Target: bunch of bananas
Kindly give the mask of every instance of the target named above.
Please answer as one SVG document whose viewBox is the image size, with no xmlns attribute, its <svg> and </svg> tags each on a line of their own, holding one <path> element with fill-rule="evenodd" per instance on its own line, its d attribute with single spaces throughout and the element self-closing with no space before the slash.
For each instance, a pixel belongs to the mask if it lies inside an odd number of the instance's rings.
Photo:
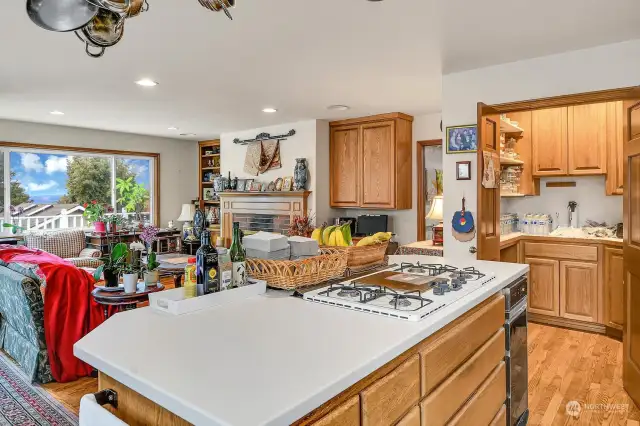
<svg viewBox="0 0 640 426">
<path fill-rule="evenodd" d="M 370 236 L 366 237 L 359 241 L 357 244 L 358 247 L 363 246 L 367 246 L 384 243 L 390 240 L 392 236 L 392 232 L 380 232 Z"/>
<path fill-rule="evenodd" d="M 316 228 L 313 232 L 311 237 L 317 241 L 319 245 L 343 247 L 353 246 L 350 223 L 339 226 L 329 226 L 321 228 Z"/>
</svg>

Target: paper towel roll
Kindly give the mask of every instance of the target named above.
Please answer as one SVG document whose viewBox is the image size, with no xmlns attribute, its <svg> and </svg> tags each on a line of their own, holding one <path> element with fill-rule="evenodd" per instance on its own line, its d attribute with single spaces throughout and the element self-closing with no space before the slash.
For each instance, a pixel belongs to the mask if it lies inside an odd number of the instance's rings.
<svg viewBox="0 0 640 426">
<path fill-rule="evenodd" d="M 98 404 L 94 395 L 92 394 L 87 394 L 82 397 L 80 402 L 79 419 L 79 426 L 128 426 L 127 423 L 123 422 L 109 411 Z"/>
</svg>

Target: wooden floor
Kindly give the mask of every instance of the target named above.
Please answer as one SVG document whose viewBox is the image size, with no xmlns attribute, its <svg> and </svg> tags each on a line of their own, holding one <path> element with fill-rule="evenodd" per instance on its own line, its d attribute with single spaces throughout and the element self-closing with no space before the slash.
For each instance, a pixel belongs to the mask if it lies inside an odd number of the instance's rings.
<svg viewBox="0 0 640 426">
<path fill-rule="evenodd" d="M 605 336 L 530 323 L 529 328 L 529 402 L 530 416 L 529 425 L 613 425 L 640 426 L 640 412 L 622 388 L 622 343 Z M 72 411 L 78 413 L 80 396 L 97 391 L 97 379 L 86 378 L 75 382 L 66 384 L 52 383 L 43 387 Z M 577 401 L 583 406 L 578 419 L 566 414 L 566 406 L 569 401 Z M 593 403 L 593 407 L 584 406 Z"/>
<path fill-rule="evenodd" d="M 622 343 L 605 336 L 530 323 L 528 339 L 529 366 L 529 402 L 530 416 L 529 425 L 617 425 L 640 426 L 640 412 L 622 388 Z M 566 414 L 566 406 L 569 401 L 577 401 L 582 405 L 578 419 Z"/>
</svg>

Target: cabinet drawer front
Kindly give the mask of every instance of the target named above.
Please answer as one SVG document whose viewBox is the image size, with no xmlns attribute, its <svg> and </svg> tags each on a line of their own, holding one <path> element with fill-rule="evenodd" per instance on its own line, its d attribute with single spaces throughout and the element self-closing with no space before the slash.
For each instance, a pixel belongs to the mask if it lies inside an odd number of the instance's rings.
<svg viewBox="0 0 640 426">
<path fill-rule="evenodd" d="M 437 426 L 444 425 L 460 408 L 504 358 L 505 354 L 505 331 L 502 327 L 464 364 L 422 402 L 422 420 L 431 426 Z"/>
<path fill-rule="evenodd" d="M 505 310 L 504 297 L 501 296 L 472 314 L 462 322 L 434 341 L 421 351 L 422 369 L 422 396 L 425 396 L 452 373 L 487 341 L 505 322 Z"/>
<path fill-rule="evenodd" d="M 483 383 L 481 387 L 467 403 L 462 408 L 449 424 L 451 426 L 482 425 L 486 425 L 490 424 L 506 400 L 506 367 L 503 360 L 499 365 L 490 375 L 488 379 Z"/>
<path fill-rule="evenodd" d="M 418 402 L 420 395 L 420 358 L 415 355 L 390 373 L 361 392 L 362 412 L 362 426 L 375 426 L 390 425 L 397 421 L 409 408 Z"/>
<path fill-rule="evenodd" d="M 396 426 L 421 426 L 420 419 L 420 406 L 415 406 L 398 422 Z"/>
<path fill-rule="evenodd" d="M 506 405 L 503 405 L 490 424 L 490 426 L 505 426 L 506 424 Z"/>
<path fill-rule="evenodd" d="M 580 260 L 598 262 L 598 250 L 596 246 L 557 244 L 539 243 L 529 242 L 525 242 L 525 256 L 541 257 L 556 258 L 572 260 Z"/>
<path fill-rule="evenodd" d="M 360 400 L 358 395 L 351 398 L 325 416 L 312 425 L 316 426 L 360 426 Z"/>
</svg>

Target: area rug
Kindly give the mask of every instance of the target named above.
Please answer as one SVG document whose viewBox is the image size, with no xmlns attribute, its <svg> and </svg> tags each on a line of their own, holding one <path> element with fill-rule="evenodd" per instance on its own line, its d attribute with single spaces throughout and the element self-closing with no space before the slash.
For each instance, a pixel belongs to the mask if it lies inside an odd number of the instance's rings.
<svg viewBox="0 0 640 426">
<path fill-rule="evenodd" d="M 0 351 L 0 425 L 41 426 L 65 426 L 78 425 L 78 417 L 65 408 L 61 403 L 57 401 L 41 387 L 36 384 L 32 384 L 22 370 L 5 354 Z"/>
</svg>

